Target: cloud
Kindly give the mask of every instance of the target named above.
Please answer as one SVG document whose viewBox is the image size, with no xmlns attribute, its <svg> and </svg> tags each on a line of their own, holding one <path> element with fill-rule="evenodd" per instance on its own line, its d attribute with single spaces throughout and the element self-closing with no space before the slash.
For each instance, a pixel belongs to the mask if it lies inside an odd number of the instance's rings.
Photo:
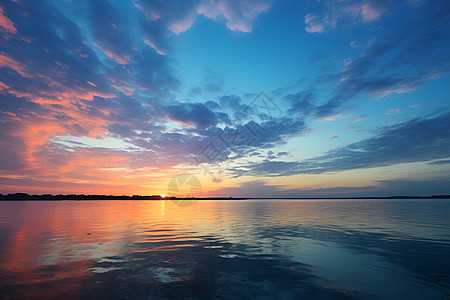
<svg viewBox="0 0 450 300">
<path fill-rule="evenodd" d="M 437 160 L 439 161 L 435 161 L 429 162 L 429 164 L 436 165 L 443 165 L 450 164 L 450 160 Z"/>
<path fill-rule="evenodd" d="M 434 178 L 431 180 L 413 180 L 407 179 L 381 180 L 375 181 L 379 184 L 381 184 L 382 190 L 377 193 L 373 193 L 376 195 L 386 196 L 393 195 L 414 195 L 421 196 L 442 195 L 446 195 L 450 194 L 450 189 L 448 185 L 448 181 L 450 178 L 447 176 L 440 178 Z"/>
<path fill-rule="evenodd" d="M 18 31 L 17 30 L 13 23 L 5 14 L 4 10 L 0 5 L 0 29 L 1 31 L 5 31 L 9 33 L 14 34 Z"/>
<path fill-rule="evenodd" d="M 317 118 L 321 121 L 327 121 L 329 122 L 343 119 L 348 117 L 348 114 L 340 113 L 336 113 L 338 114 L 328 115 L 326 116 L 321 118 Z"/>
<path fill-rule="evenodd" d="M 194 24 L 198 17 L 203 16 L 211 20 L 219 22 L 224 21 L 228 29 L 232 31 L 243 32 L 248 33 L 252 31 L 253 24 L 257 17 L 269 9 L 271 1 L 265 0 L 247 0 L 243 1 L 229 0 L 202 0 L 184 1 L 180 0 L 170 1 L 136 0 L 132 4 L 143 13 L 144 17 L 138 21 L 143 31 L 143 42 L 153 48 L 155 52 L 161 55 L 166 55 L 170 49 L 170 45 L 167 38 L 173 35 L 178 35 L 189 30 Z"/>
<path fill-rule="evenodd" d="M 94 37 L 96 45 L 98 45 L 108 57 L 120 64 L 125 65 L 129 63 L 131 59 L 131 55 L 133 44 L 129 37 L 129 33 L 131 28 L 127 26 L 116 9 L 105 0 L 89 0 L 90 8 L 90 13 L 91 31 Z"/>
<path fill-rule="evenodd" d="M 170 49 L 167 38 L 170 34 L 179 34 L 190 29 L 194 22 L 197 16 L 197 9 L 196 9 L 200 2 L 198 1 L 182 1 L 178 0 L 172 1 L 161 1 L 137 0 L 132 2 L 144 15 L 144 19 L 140 20 L 140 24 L 143 29 L 144 38 L 144 42 L 152 47 L 159 55 L 166 55 Z"/>
<path fill-rule="evenodd" d="M 240 183 L 238 187 L 229 187 L 216 190 L 213 192 L 214 196 L 224 196 L 241 197 L 264 198 L 289 198 L 302 197 L 306 198 L 311 197 L 311 198 L 328 197 L 354 197 L 370 195 L 374 193 L 378 193 L 383 189 L 378 182 L 372 186 L 350 187 L 344 186 L 325 188 L 301 187 L 303 188 L 290 188 L 286 185 L 274 185 L 262 180 L 253 180 Z M 384 195 L 389 196 L 389 190 Z"/>
<path fill-rule="evenodd" d="M 359 117 L 352 121 L 354 123 L 360 122 L 361 121 L 369 117 L 369 115 L 363 115 Z"/>
<path fill-rule="evenodd" d="M 232 162 L 239 158 L 256 156 L 263 157 L 259 151 L 263 149 L 270 149 L 285 144 L 294 137 L 302 135 L 310 131 L 304 122 L 298 119 L 283 118 L 279 118 L 259 123 L 254 121 L 250 121 L 244 124 L 238 124 L 222 128 L 218 127 L 210 127 L 204 128 L 200 127 L 186 129 L 188 133 L 195 134 L 203 145 L 201 150 L 190 153 L 199 161 L 211 164 L 221 162 L 225 160 Z M 269 150 L 267 154 L 269 158 L 287 156 L 287 152 L 280 152 L 276 157 L 273 151 Z"/>
<path fill-rule="evenodd" d="M 217 94 L 223 91 L 224 80 L 223 76 L 218 73 L 213 71 L 208 68 L 204 68 L 205 76 L 204 74 L 204 79 L 200 81 L 198 85 L 192 88 L 189 93 L 190 96 L 198 96 L 203 93 L 210 94 Z"/>
<path fill-rule="evenodd" d="M 0 74 L 0 80 L 9 87 L 9 92 L 21 96 L 26 96 L 42 103 L 47 102 L 52 102 L 65 105 L 69 99 L 79 96 L 92 99 L 93 94 L 101 95 L 112 94 L 113 90 L 109 86 L 107 81 L 102 74 L 107 70 L 100 70 L 101 63 L 96 54 L 88 45 L 78 26 L 60 14 L 56 8 L 43 4 L 30 3 L 25 7 L 12 2 L 8 4 L 14 7 L 14 14 L 9 15 L 14 21 L 18 30 L 16 38 L 4 46 L 6 60 L 2 60 L 9 68 L 14 69 L 17 73 L 6 70 Z"/>
<path fill-rule="evenodd" d="M 254 22 L 259 15 L 268 11 L 272 1 L 264 0 L 245 0 L 241 1 L 235 0 L 214 0 L 192 1 L 159 1 L 137 0 L 133 3 L 145 14 L 147 21 L 160 24 L 167 28 L 169 32 L 177 35 L 190 29 L 193 25 L 199 16 L 204 16 L 212 20 L 219 21 L 225 21 L 228 30 L 248 33 L 252 31 L 252 27 Z M 155 44 L 154 37 L 148 39 Z"/>
<path fill-rule="evenodd" d="M 149 49 L 144 49 L 133 57 L 133 63 L 127 66 L 127 71 L 125 72 L 121 71 L 118 75 L 118 82 L 122 81 L 129 86 L 133 87 L 133 84 L 139 89 L 150 94 L 166 98 L 170 97 L 171 93 L 177 90 L 179 86 L 179 80 L 175 77 L 174 72 L 170 64 L 170 59 L 165 56 L 161 56 L 154 53 Z"/>
<path fill-rule="evenodd" d="M 262 148 L 271 148 L 277 145 L 281 145 L 286 143 L 290 139 L 303 135 L 309 132 L 309 128 L 303 119 L 295 118 L 282 117 L 263 122 L 258 124 L 261 129 L 260 134 L 252 146 Z M 257 124 L 253 121 L 248 123 L 248 125 Z"/>
<path fill-rule="evenodd" d="M 257 180 L 240 183 L 238 187 L 230 187 L 219 189 L 214 191 L 214 195 L 217 196 L 245 197 L 264 198 L 289 197 L 289 196 L 298 195 L 299 190 L 297 189 L 288 190 L 285 186 L 279 185 L 268 185 L 265 181 Z"/>
<path fill-rule="evenodd" d="M 376 19 L 387 10 L 390 2 L 390 0 L 374 0 L 369 2 L 362 5 L 361 10 L 361 16 L 364 22 L 367 22 L 372 21 Z"/>
<path fill-rule="evenodd" d="M 365 186 L 340 186 L 324 188 L 318 188 L 306 186 L 299 188 L 291 188 L 286 185 L 274 185 L 262 180 L 257 180 L 242 182 L 236 187 L 229 187 L 216 190 L 212 193 L 215 196 L 249 197 L 256 198 L 293 198 L 297 197 L 302 198 L 314 198 L 339 197 L 343 198 L 348 197 L 383 197 L 408 195 L 415 196 L 420 196 L 443 195 L 450 194 L 450 190 L 447 178 L 436 178 L 432 180 L 413 180 L 400 178 L 392 180 L 377 180 L 373 181 L 373 185 Z"/>
<path fill-rule="evenodd" d="M 326 24 L 322 21 L 318 20 L 317 16 L 316 16 L 312 14 L 309 14 L 305 16 L 304 20 L 306 25 L 305 29 L 307 32 L 314 33 L 321 33 L 325 32 L 326 28 Z"/>
<path fill-rule="evenodd" d="M 346 1 L 333 0 L 324 2 L 325 7 L 321 16 L 310 13 L 303 18 L 306 25 L 305 30 L 310 33 L 323 33 L 333 29 L 341 22 L 350 20 L 350 22 L 362 22 L 364 23 L 371 22 L 379 18 L 383 13 L 387 11 L 390 1 L 390 0 L 354 1 Z"/>
<path fill-rule="evenodd" d="M 315 94 L 311 91 L 305 91 L 294 94 L 288 94 L 281 99 L 291 104 L 291 108 L 287 112 L 290 113 L 300 115 L 308 115 L 312 112 L 315 107 L 313 103 L 312 103 L 315 99 Z"/>
<path fill-rule="evenodd" d="M 220 121 L 219 116 L 205 106 L 205 105 L 198 103 L 179 103 L 181 104 L 171 105 L 166 107 L 166 113 L 169 119 L 180 122 L 186 125 L 194 126 L 199 128 L 212 127 L 217 125 Z"/>
<path fill-rule="evenodd" d="M 450 54 L 445 51 L 450 45 L 450 38 L 446 32 L 450 29 L 450 19 L 440 17 L 439 21 L 431 17 L 442 10 L 450 11 L 450 7 L 442 1 L 440 5 L 433 5 L 429 4 L 425 7 L 421 7 L 422 12 L 418 17 L 405 24 L 402 29 L 391 31 L 381 40 L 373 40 L 367 50 L 358 57 L 350 60 L 338 75 L 331 75 L 327 77 L 326 82 L 337 82 L 337 86 L 328 100 L 318 106 L 315 112 L 317 117 L 321 118 L 343 112 L 343 105 L 362 95 L 368 95 L 376 98 L 380 98 L 395 94 L 401 94 L 413 91 L 422 86 L 426 81 L 441 78 L 450 72 Z M 408 8 L 412 10 L 417 8 Z"/>
<path fill-rule="evenodd" d="M 91 180 L 93 186 L 100 186 L 95 183 L 102 180 L 114 182 L 119 178 L 135 187 L 137 183 L 130 183 L 125 177 L 150 165 L 165 169 L 186 161 L 186 154 L 200 144 L 201 139 L 188 134 L 177 134 L 166 130 L 164 116 L 165 101 L 177 87 L 178 81 L 174 78 L 168 59 L 142 44 L 136 47 L 130 39 L 130 25 L 127 16 L 105 1 L 90 2 L 89 9 L 80 11 L 87 14 L 79 17 L 91 22 L 77 22 L 65 16 L 73 2 L 63 10 L 46 2 L 31 2 L 24 5 L 18 2 L 5 2 L 4 10 L 17 30 L 10 40 L 1 39 L 0 106 L 1 115 L 0 136 L 4 142 L 0 150 L 1 158 L 0 174 L 22 179 L 24 187 L 29 182 L 43 180 L 50 182 L 74 182 Z M 111 137 L 119 137 L 122 142 L 115 147 L 103 148 L 86 144 L 69 143 L 74 138 L 106 142 Z M 165 151 L 175 153 L 164 156 L 159 154 Z M 70 185 L 59 184 L 69 189 Z M 148 145 L 152 138 L 153 146 Z M 101 170 L 109 167 L 111 171 Z M 12 190 L 20 188 L 9 186 Z"/>
<path fill-rule="evenodd" d="M 243 172 L 250 176 L 287 176 L 299 174 L 317 174 L 329 172 L 337 172 L 356 169 L 380 167 L 404 163 L 428 161 L 438 159 L 444 159 L 450 156 L 448 152 L 450 145 L 450 112 L 433 118 L 418 118 L 396 125 L 382 128 L 377 135 L 346 146 L 334 149 L 321 156 L 299 162 L 277 161 L 271 161 L 267 160 L 260 163 L 255 163 L 234 169 L 235 173 L 239 177 Z"/>
<path fill-rule="evenodd" d="M 233 31 L 238 31 L 248 33 L 252 31 L 252 26 L 255 19 L 261 14 L 268 11 L 270 7 L 271 1 L 263 0 L 219 0 L 216 4 L 217 12 L 213 18 L 216 19 L 221 15 L 226 19 L 227 28 Z M 206 16 L 208 17 L 208 13 Z"/>
<path fill-rule="evenodd" d="M 13 59 L 7 55 L 3 53 L 0 53 L 0 67 L 3 68 L 8 68 L 15 71 L 24 77 L 30 77 L 30 75 L 29 75 L 25 72 L 24 71 L 26 67 L 25 65 Z"/>
<path fill-rule="evenodd" d="M 395 108 L 397 109 L 392 108 L 390 109 L 388 109 L 387 113 L 386 111 L 386 115 L 399 114 L 403 113 L 404 111 L 404 109 L 400 108 Z"/>
</svg>

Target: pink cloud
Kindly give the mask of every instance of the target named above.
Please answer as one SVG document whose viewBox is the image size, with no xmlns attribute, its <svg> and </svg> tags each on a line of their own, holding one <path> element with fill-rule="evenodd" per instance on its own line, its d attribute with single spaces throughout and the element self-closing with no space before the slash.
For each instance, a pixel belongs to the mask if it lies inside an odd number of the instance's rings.
<svg viewBox="0 0 450 300">
<path fill-rule="evenodd" d="M 171 31 L 177 35 L 190 29 L 194 23 L 196 19 L 196 15 L 193 13 L 189 15 L 184 19 L 175 21 L 169 27 L 170 31 Z"/>
<path fill-rule="evenodd" d="M 4 11 L 2 7 L 0 5 L 0 27 L 4 28 L 1 30 L 14 34 L 18 31 L 17 30 L 14 25 L 11 21 L 4 13 Z"/>
<path fill-rule="evenodd" d="M 26 73 L 25 72 L 25 65 L 21 63 L 6 55 L 7 54 L 0 53 L 0 67 L 6 67 L 16 71 L 17 72 L 24 77 L 32 77 Z"/>
<path fill-rule="evenodd" d="M 122 83 L 115 83 L 110 86 L 118 90 L 119 90 L 126 95 L 130 96 L 131 95 L 133 94 L 134 90 L 127 85 Z"/>
<path fill-rule="evenodd" d="M 346 118 L 348 117 L 348 114 L 340 113 L 341 114 L 336 114 L 325 117 L 320 119 L 322 121 L 334 121 Z"/>
<path fill-rule="evenodd" d="M 365 23 L 375 20 L 381 16 L 388 8 L 390 0 L 373 0 L 369 2 L 363 1 L 350 1 L 332 0 L 325 2 L 324 15 L 318 16 L 310 13 L 305 16 L 304 20 L 306 25 L 305 30 L 311 33 L 323 33 L 335 27 L 338 22 L 342 20 L 361 21 Z"/>
<path fill-rule="evenodd" d="M 386 115 L 399 114 L 403 113 L 404 111 L 404 109 L 400 108 L 398 108 L 396 109 L 393 108 L 389 109 L 386 113 Z"/>
<path fill-rule="evenodd" d="M 321 23 L 318 21 L 316 16 L 312 14 L 307 14 L 304 19 L 306 25 L 305 29 L 307 32 L 314 33 L 323 33 L 325 30 L 325 24 Z"/>
<path fill-rule="evenodd" d="M 0 81 L 0 90 L 7 89 L 10 87 L 4 83 Z"/>
<path fill-rule="evenodd" d="M 381 16 L 386 10 L 387 10 L 389 1 L 372 1 L 365 4 L 361 7 L 361 15 L 364 22 L 369 22 L 374 20 Z"/>
<path fill-rule="evenodd" d="M 423 105 L 421 104 L 413 104 L 415 105 L 411 105 L 410 108 L 416 108 L 423 107 Z"/>
<path fill-rule="evenodd" d="M 235 0 L 221 0 L 217 1 L 213 0 L 205 0 L 197 8 L 197 13 L 215 21 L 219 21 L 223 18 L 226 22 L 226 25 L 229 30 L 248 33 L 252 31 L 253 23 L 259 15 L 268 11 L 271 5 L 271 1 L 265 0 L 243 0 L 239 1 Z"/>
<path fill-rule="evenodd" d="M 351 122 L 356 123 L 368 118 L 370 116 L 368 115 L 363 115 L 359 117 L 353 121 Z"/>
<path fill-rule="evenodd" d="M 166 55 L 166 52 L 158 47 L 157 46 L 156 44 L 149 39 L 148 38 L 144 38 L 144 43 L 148 45 L 154 49 L 158 54 L 162 55 Z"/>
<path fill-rule="evenodd" d="M 270 2 L 261 0 L 259 1 L 245 0 L 241 1 L 227 0 L 219 0 L 217 4 L 218 11 L 225 17 L 226 21 L 227 28 L 233 31 L 239 31 L 248 33 L 252 31 L 252 26 L 254 21 L 257 17 L 260 14 L 268 11 L 270 7 Z"/>
<path fill-rule="evenodd" d="M 130 61 L 130 57 L 128 56 L 121 56 L 106 48 L 107 47 L 103 47 L 99 46 L 102 50 L 107 56 L 115 61 L 120 64 L 125 65 L 129 63 Z"/>
<path fill-rule="evenodd" d="M 179 34 L 188 30 L 192 27 L 195 21 L 198 16 L 203 16 L 218 22 L 225 21 L 226 25 L 229 30 L 247 33 L 251 32 L 253 27 L 254 22 L 259 15 L 269 10 L 271 5 L 272 0 L 202 0 L 199 5 L 193 4 L 180 12 L 175 9 L 168 8 L 162 5 L 153 5 L 149 7 L 136 3 L 134 5 L 145 14 L 147 21 L 155 21 L 166 22 L 167 28 L 171 33 Z M 150 41 L 145 41 L 159 53 L 164 53 L 156 47 L 154 42 Z"/>
<path fill-rule="evenodd" d="M 392 94 L 401 94 L 410 92 L 416 89 L 417 88 L 414 84 L 404 83 L 400 83 L 398 86 L 393 88 L 387 89 L 379 93 L 378 93 L 377 97 L 380 98 L 388 96 Z"/>
</svg>

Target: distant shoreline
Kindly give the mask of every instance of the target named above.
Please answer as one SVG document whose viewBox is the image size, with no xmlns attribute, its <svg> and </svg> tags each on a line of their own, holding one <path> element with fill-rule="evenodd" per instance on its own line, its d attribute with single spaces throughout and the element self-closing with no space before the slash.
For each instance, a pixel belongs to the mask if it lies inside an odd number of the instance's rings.
<svg viewBox="0 0 450 300">
<path fill-rule="evenodd" d="M 359 197 L 284 197 L 264 198 L 246 197 L 248 198 L 220 197 L 210 197 L 188 198 L 164 197 L 157 195 L 146 196 L 138 195 L 129 196 L 125 195 L 118 196 L 114 195 L 93 195 L 77 194 L 61 195 L 63 194 L 55 195 L 49 194 L 35 195 L 31 195 L 24 193 L 13 193 L 15 194 L 0 195 L 0 201 L 71 201 L 110 200 L 253 200 L 257 199 L 262 200 L 323 200 L 328 199 L 332 200 L 371 199 L 444 199 L 450 199 L 450 195 L 413 196 L 393 196 L 377 197 L 373 196 Z"/>
</svg>

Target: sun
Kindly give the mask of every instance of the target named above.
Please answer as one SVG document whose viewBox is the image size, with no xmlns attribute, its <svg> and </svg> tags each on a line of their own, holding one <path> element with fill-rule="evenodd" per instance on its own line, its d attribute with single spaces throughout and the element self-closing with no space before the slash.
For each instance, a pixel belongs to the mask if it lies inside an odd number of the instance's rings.
<svg viewBox="0 0 450 300">
<path fill-rule="evenodd" d="M 160 198 L 165 198 L 166 196 L 164 193 L 160 195 L 162 197 Z"/>
</svg>

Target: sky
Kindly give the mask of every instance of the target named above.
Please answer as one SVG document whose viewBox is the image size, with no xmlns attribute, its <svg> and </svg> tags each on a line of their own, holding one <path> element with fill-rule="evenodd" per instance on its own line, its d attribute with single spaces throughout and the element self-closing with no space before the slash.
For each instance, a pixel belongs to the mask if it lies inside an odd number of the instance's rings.
<svg viewBox="0 0 450 300">
<path fill-rule="evenodd" d="M 171 183 L 181 178 L 195 178 L 196 191 L 203 196 L 266 197 L 341 197 L 450 194 L 450 2 L 446 0 L 328 0 L 280 1 L 258 0 L 127 1 L 97 0 L 62 1 L 3 0 L 0 6 L 0 193 L 58 194 L 62 193 L 132 195 L 168 194 Z"/>
</svg>

